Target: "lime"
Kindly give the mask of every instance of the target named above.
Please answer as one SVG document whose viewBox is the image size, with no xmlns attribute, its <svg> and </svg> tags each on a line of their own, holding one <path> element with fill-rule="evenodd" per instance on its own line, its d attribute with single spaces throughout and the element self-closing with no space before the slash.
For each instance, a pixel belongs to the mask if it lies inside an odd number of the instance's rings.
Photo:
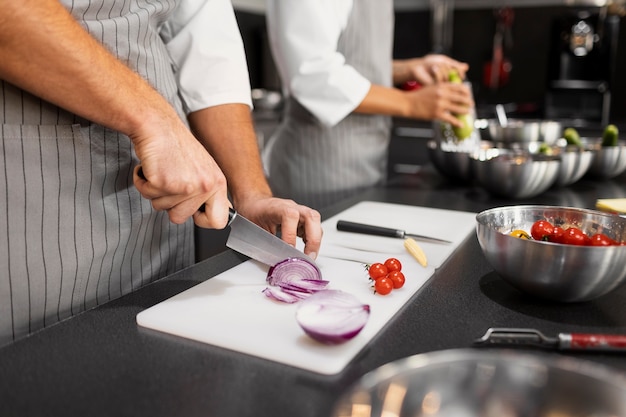
<svg viewBox="0 0 626 417">
<path fill-rule="evenodd" d="M 538 153 L 546 155 L 552 155 L 553 153 L 553 151 L 551 147 L 546 143 L 541 143 L 539 146 Z"/>
<path fill-rule="evenodd" d="M 603 132 L 602 141 L 602 146 L 617 146 L 618 142 L 618 138 L 619 132 L 617 127 L 613 124 L 608 124 Z"/>
<path fill-rule="evenodd" d="M 563 138 L 566 139 L 567 143 L 571 145 L 582 146 L 582 143 L 578 132 L 576 129 L 569 127 L 571 128 L 566 128 L 563 133 Z"/>
<path fill-rule="evenodd" d="M 474 121 L 472 115 L 468 113 L 469 114 L 457 115 L 455 116 L 463 123 L 463 127 L 457 127 L 455 126 L 452 128 L 454 133 L 458 140 L 462 140 L 466 139 L 473 133 L 474 127 Z"/>
<path fill-rule="evenodd" d="M 460 77 L 458 73 L 455 69 L 451 69 L 449 72 L 449 82 L 454 83 L 462 83 L 462 79 Z"/>
</svg>

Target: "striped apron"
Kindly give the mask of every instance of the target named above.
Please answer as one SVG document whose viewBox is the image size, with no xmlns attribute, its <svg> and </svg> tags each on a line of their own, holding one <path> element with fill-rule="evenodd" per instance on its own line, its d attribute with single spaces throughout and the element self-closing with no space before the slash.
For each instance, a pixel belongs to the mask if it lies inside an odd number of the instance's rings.
<svg viewBox="0 0 626 417">
<path fill-rule="evenodd" d="M 169 222 L 166 212 L 155 212 L 148 200 L 142 198 L 133 185 L 133 168 L 138 162 L 128 137 L 82 119 L 0 80 L 0 346 L 98 305 L 119 297 L 193 263 L 193 222 L 177 225 Z M 184 118 L 167 52 L 158 34 L 158 28 L 176 6 L 177 0 L 150 1 L 146 0 L 62 0 L 67 8 L 92 36 L 103 43 L 112 53 L 145 78 L 171 102 Z M 69 85 L 67 94 L 73 94 Z"/>
<path fill-rule="evenodd" d="M 390 139 L 391 120 L 388 116 L 352 114 L 333 127 L 324 126 L 306 109 L 292 97 L 288 97 L 283 120 L 269 141 L 264 157 L 271 187 L 277 196 L 293 199 L 303 204 L 320 209 L 357 193 L 366 188 L 383 183 L 386 179 L 388 146 Z M 346 62 L 375 84 L 392 86 L 393 10 L 393 0 L 355 0 L 348 23 L 338 42 L 338 51 L 345 56 Z"/>
</svg>

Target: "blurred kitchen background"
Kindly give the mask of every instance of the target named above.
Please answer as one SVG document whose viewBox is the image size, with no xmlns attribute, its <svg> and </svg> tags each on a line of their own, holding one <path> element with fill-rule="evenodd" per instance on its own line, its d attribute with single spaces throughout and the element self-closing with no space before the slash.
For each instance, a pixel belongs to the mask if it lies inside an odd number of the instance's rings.
<svg viewBox="0 0 626 417">
<path fill-rule="evenodd" d="M 420 56 L 433 52 L 443 53 L 470 64 L 468 79 L 472 84 L 478 118 L 496 118 L 495 105 L 502 104 L 510 118 L 560 120 L 564 126 L 576 127 L 583 135 L 598 135 L 607 123 L 613 123 L 626 133 L 626 30 L 625 26 L 626 0 L 396 0 L 394 57 L 399 59 Z M 281 106 L 280 83 L 268 45 L 264 14 L 265 0 L 233 0 L 246 50 L 255 103 L 254 112 L 260 147 L 271 133 L 280 118 Z M 395 119 L 389 157 L 389 174 L 410 173 L 429 162 L 425 143 L 434 136 L 431 123 Z M 198 261 L 214 253 L 220 245 L 208 243 L 216 237 L 203 232 L 198 244 Z"/>
</svg>

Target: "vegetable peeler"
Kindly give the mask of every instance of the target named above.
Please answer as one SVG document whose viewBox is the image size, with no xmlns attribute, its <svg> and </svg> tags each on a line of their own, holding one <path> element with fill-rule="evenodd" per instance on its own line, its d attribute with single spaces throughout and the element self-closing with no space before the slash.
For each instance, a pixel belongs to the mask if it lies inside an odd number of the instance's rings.
<svg viewBox="0 0 626 417">
<path fill-rule="evenodd" d="M 583 350 L 606 351 L 626 351 L 626 335 L 610 334 L 578 333 L 560 333 L 555 337 L 548 337 L 539 331 L 534 329 L 512 328 L 489 328 L 485 334 L 480 338 L 474 341 L 474 345 L 514 345 L 531 346 L 564 350 Z"/>
</svg>

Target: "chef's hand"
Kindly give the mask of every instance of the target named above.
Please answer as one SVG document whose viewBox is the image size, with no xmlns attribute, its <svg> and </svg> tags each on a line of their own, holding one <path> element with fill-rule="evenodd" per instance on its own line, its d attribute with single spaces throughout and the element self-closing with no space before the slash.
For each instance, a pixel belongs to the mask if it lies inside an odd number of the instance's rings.
<svg viewBox="0 0 626 417">
<path fill-rule="evenodd" d="M 313 259 L 317 259 L 322 238 L 321 216 L 317 211 L 306 206 L 300 205 L 291 200 L 271 197 L 256 199 L 248 198 L 245 202 L 241 202 L 236 206 L 237 211 L 247 218 L 273 234 L 280 230 L 282 240 L 295 247 L 298 236 L 305 242 L 304 253 Z"/>
<path fill-rule="evenodd" d="M 469 68 L 468 64 L 453 59 L 447 56 L 439 54 L 430 54 L 423 57 L 404 60 L 395 60 L 393 64 L 394 83 L 398 85 L 408 81 L 417 81 L 423 85 L 431 85 L 449 81 L 449 74 L 452 69 L 456 70 L 461 79 L 465 79 L 465 75 Z"/>
<path fill-rule="evenodd" d="M 455 115 L 467 114 L 474 105 L 471 93 L 468 87 L 462 84 L 442 83 L 441 84 L 429 85 L 417 90 L 409 91 L 405 92 L 409 102 L 409 108 L 407 117 L 425 120 L 438 120 L 452 124 L 454 126 L 463 127 L 463 125 Z"/>
<path fill-rule="evenodd" d="M 227 195 L 226 179 L 214 160 L 181 121 L 175 115 L 144 124 L 140 130 L 130 135 L 141 165 L 135 168 L 134 184 L 143 197 L 151 200 L 154 210 L 167 210 L 170 221 L 179 225 L 193 216 L 195 223 L 200 227 L 220 229 L 225 227 L 228 221 L 228 209 L 230 205 Z M 204 203 L 204 210 L 198 210 Z"/>
</svg>

